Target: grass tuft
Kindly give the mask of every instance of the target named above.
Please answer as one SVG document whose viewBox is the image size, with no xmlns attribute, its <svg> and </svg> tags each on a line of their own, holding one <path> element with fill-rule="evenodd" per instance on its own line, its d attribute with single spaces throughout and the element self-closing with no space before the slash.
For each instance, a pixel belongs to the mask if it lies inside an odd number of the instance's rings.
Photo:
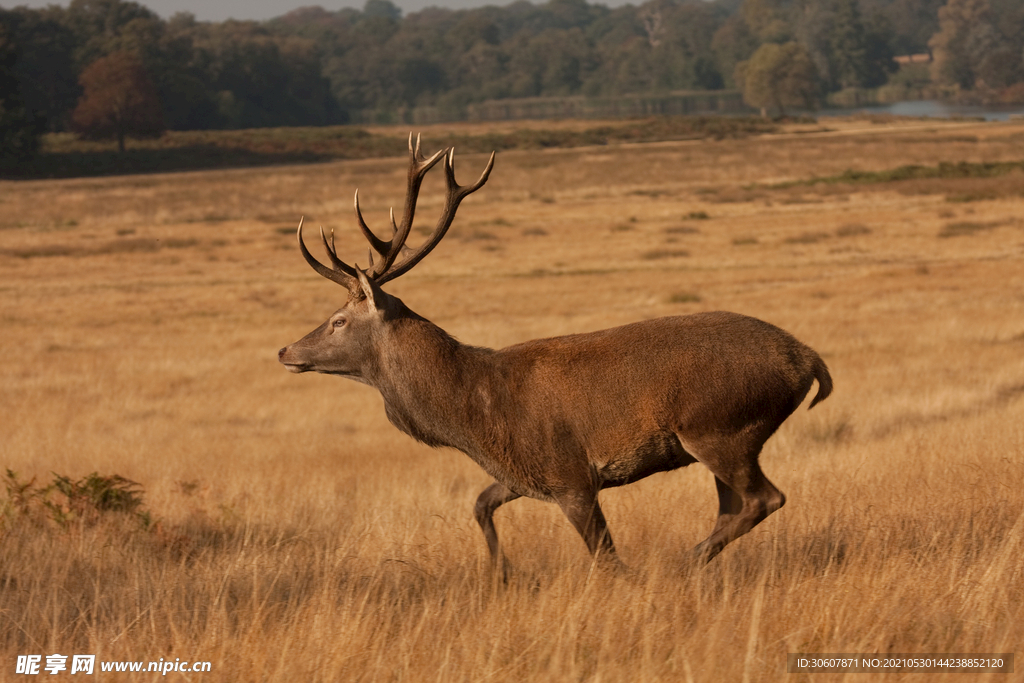
<svg viewBox="0 0 1024 683">
<path fill-rule="evenodd" d="M 998 227 L 1001 223 L 997 221 L 993 222 L 980 222 L 963 221 L 946 224 L 938 233 L 938 237 L 946 238 L 973 235 L 982 232 L 988 231 Z"/>
<path fill-rule="evenodd" d="M 803 180 L 790 181 L 771 185 L 772 188 L 783 188 L 804 185 L 808 186 L 820 184 L 871 184 L 924 179 L 947 179 L 990 178 L 1009 174 L 1018 171 L 1024 170 L 1024 161 L 1008 162 L 969 162 L 963 161 L 958 163 L 941 162 L 935 166 L 926 166 L 914 164 L 901 166 L 891 169 L 879 171 L 864 171 L 849 169 L 840 174 Z"/>
<path fill-rule="evenodd" d="M 866 235 L 871 233 L 871 229 L 864 225 L 859 223 L 855 224 L 846 224 L 837 229 L 835 233 L 837 237 L 848 237 Z"/>
<path fill-rule="evenodd" d="M 815 231 L 803 232 L 799 235 L 787 237 L 783 241 L 788 244 L 814 244 L 828 239 L 831 236 L 825 232 Z"/>
<path fill-rule="evenodd" d="M 645 260 L 657 260 L 677 258 L 687 257 L 690 256 L 690 252 L 686 250 L 660 249 L 654 249 L 643 252 L 640 257 Z"/>
</svg>

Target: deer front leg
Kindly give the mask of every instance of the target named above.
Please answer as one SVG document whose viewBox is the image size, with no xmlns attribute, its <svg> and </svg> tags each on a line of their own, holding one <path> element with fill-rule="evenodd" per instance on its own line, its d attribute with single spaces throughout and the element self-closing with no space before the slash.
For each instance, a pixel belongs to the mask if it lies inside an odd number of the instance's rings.
<svg viewBox="0 0 1024 683">
<path fill-rule="evenodd" d="M 475 505 L 475 516 L 484 534 L 489 550 L 492 567 L 496 570 L 500 569 L 503 580 L 507 582 L 510 567 L 501 550 L 496 530 L 493 521 L 493 515 L 497 508 L 506 503 L 518 498 L 522 495 L 515 492 L 498 482 L 494 482 L 479 495 Z"/>
<path fill-rule="evenodd" d="M 586 544 L 591 555 L 601 566 L 620 570 L 625 568 L 623 563 L 619 560 L 602 511 L 599 505 L 596 492 L 572 492 L 559 497 L 557 501 L 563 512 L 579 533 Z"/>
</svg>

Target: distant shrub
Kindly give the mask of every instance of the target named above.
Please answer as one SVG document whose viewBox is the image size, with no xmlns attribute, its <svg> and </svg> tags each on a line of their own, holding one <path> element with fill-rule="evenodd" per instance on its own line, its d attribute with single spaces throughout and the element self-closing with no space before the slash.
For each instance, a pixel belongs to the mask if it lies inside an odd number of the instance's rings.
<svg viewBox="0 0 1024 683">
<path fill-rule="evenodd" d="M 837 229 L 835 234 L 839 237 L 849 237 L 870 234 L 871 232 L 870 228 L 862 224 L 846 224 Z"/>
<path fill-rule="evenodd" d="M 655 260 L 676 258 L 683 257 L 687 257 L 690 255 L 689 251 L 683 250 L 676 250 L 656 249 L 643 252 L 640 257 L 645 260 Z"/>
<path fill-rule="evenodd" d="M 150 514 L 143 509 L 143 490 L 139 484 L 119 475 L 102 476 L 95 472 L 76 480 L 66 476 L 55 474 L 52 482 L 45 486 L 36 486 L 34 478 L 27 482 L 20 481 L 14 471 L 7 469 L 2 481 L 6 494 L 6 500 L 1 501 L 2 521 L 6 523 L 17 517 L 27 518 L 37 521 L 50 521 L 64 528 L 76 520 L 92 525 L 105 515 L 118 514 L 136 519 L 143 527 L 149 527 L 152 522 Z"/>
<path fill-rule="evenodd" d="M 829 238 L 830 234 L 823 232 L 806 232 L 799 235 L 789 237 L 784 239 L 784 242 L 788 244 L 811 244 L 819 242 Z"/>
<path fill-rule="evenodd" d="M 771 186 L 777 188 L 790 187 L 800 185 L 833 184 L 868 184 L 920 179 L 940 179 L 989 178 L 1004 175 L 1024 169 L 1024 160 L 1016 162 L 941 162 L 936 166 L 906 165 L 891 169 L 879 171 L 864 171 L 849 169 L 838 175 L 814 178 L 806 180 L 785 182 Z"/>
<path fill-rule="evenodd" d="M 989 222 L 985 223 L 964 221 L 966 222 L 956 222 L 947 224 L 937 235 L 941 238 L 945 238 L 970 235 L 980 232 L 990 230 L 1001 224 L 998 222 Z"/>
</svg>

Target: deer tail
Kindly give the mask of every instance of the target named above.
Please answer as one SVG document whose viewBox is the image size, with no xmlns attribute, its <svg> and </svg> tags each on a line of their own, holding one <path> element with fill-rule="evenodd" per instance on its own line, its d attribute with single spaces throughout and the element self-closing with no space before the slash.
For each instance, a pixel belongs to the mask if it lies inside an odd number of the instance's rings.
<svg viewBox="0 0 1024 683">
<path fill-rule="evenodd" d="M 832 379 L 825 363 L 820 357 L 817 357 L 813 370 L 814 376 L 818 383 L 819 387 L 817 393 L 811 402 L 808 409 L 812 408 L 825 399 L 832 393 L 833 387 Z"/>
</svg>

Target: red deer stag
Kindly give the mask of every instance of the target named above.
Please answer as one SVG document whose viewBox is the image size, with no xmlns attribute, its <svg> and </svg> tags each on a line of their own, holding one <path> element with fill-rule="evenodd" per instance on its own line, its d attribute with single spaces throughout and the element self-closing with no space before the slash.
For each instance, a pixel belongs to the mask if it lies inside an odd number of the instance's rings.
<svg viewBox="0 0 1024 683">
<path fill-rule="evenodd" d="M 463 451 L 496 480 L 477 499 L 474 511 L 496 568 L 506 569 L 492 517 L 499 506 L 522 496 L 556 503 L 581 535 L 593 557 L 618 563 L 598 500 L 599 491 L 701 461 L 715 476 L 720 511 L 712 534 L 692 551 L 699 560 L 707 561 L 783 505 L 786 497 L 763 475 L 758 460 L 763 444 L 801 403 L 816 380 L 819 386 L 811 408 L 830 394 L 833 385 L 826 366 L 817 353 L 780 328 L 754 318 L 725 311 L 648 320 L 601 331 L 525 342 L 499 350 L 464 345 L 380 287 L 411 269 L 439 243 L 450 226 L 461 201 L 486 183 L 494 162 L 494 153 L 477 182 L 464 187 L 455 181 L 452 150 L 442 150 L 425 159 L 409 135 L 410 163 L 404 213 L 389 242 L 380 239 L 366 226 L 355 195 L 357 225 L 380 258 L 365 271 L 342 262 L 321 227 L 321 237 L 332 268 L 314 259 L 303 242 L 301 220 L 297 231 L 300 250 L 314 271 L 348 289 L 348 302 L 308 336 L 279 350 L 279 361 L 294 373 L 312 371 L 350 378 L 374 387 L 382 394 L 388 419 L 400 430 L 433 447 L 446 446 Z M 406 248 L 421 182 L 428 171 L 442 159 L 446 183 L 445 206 L 433 231 L 420 248 Z"/>
</svg>

